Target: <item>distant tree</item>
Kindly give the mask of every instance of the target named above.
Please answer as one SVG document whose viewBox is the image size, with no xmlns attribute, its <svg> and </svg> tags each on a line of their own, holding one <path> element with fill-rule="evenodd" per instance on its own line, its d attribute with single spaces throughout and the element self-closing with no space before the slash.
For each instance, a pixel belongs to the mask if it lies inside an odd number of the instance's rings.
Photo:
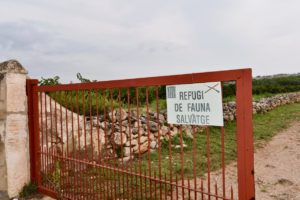
<svg viewBox="0 0 300 200">
<path fill-rule="evenodd" d="M 40 82 L 39 80 L 39 84 L 40 86 L 51 85 L 57 85 L 61 83 L 59 81 L 60 77 L 58 76 L 56 76 L 52 78 L 43 78 L 42 76 Z"/>
</svg>

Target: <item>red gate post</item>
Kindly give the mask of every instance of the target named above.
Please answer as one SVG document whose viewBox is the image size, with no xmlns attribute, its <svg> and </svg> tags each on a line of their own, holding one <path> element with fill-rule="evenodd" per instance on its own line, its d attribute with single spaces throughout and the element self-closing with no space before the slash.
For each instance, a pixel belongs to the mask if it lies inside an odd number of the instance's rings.
<svg viewBox="0 0 300 200">
<path fill-rule="evenodd" d="M 238 180 L 238 186 L 239 200 L 255 200 L 254 170 L 254 158 L 253 135 L 252 108 L 252 74 L 251 69 L 242 70 L 242 76 L 236 80 L 236 93 L 237 123 L 237 150 Z"/>
<path fill-rule="evenodd" d="M 40 173 L 40 148 L 39 127 L 39 122 L 38 101 L 38 91 L 37 93 L 38 80 L 34 79 L 27 79 L 26 85 L 27 89 L 28 103 L 28 121 L 29 135 L 30 157 L 30 163 L 31 181 L 35 183 L 39 186 L 41 182 Z"/>
</svg>

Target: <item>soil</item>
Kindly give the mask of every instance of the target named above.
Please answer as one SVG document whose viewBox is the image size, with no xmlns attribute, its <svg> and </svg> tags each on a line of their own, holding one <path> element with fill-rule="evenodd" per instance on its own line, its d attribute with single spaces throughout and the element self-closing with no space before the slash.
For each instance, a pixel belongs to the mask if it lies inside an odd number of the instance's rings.
<svg viewBox="0 0 300 200">
<path fill-rule="evenodd" d="M 300 122 L 296 122 L 287 129 L 274 136 L 270 142 L 266 144 L 264 148 L 258 150 L 255 154 L 255 170 L 256 192 L 256 199 L 262 199 L 267 200 L 271 199 L 280 200 L 300 200 Z"/>
<path fill-rule="evenodd" d="M 269 141 L 259 145 L 261 147 L 257 149 L 254 156 L 255 160 L 255 181 L 256 199 L 261 200 L 300 200 L 300 122 L 295 122 L 288 128 L 280 132 Z M 238 195 L 237 190 L 237 170 L 236 161 L 226 166 L 226 197 L 230 199 L 231 193 L 231 185 L 233 192 L 233 199 L 237 199 Z M 222 172 L 220 169 L 219 171 L 211 173 L 211 183 L 210 190 L 215 194 L 215 183 L 218 187 L 217 193 L 222 196 Z M 184 199 L 195 199 L 192 191 L 189 195 L 186 190 Z M 201 178 L 197 179 L 197 189 L 201 190 Z M 202 178 L 204 187 L 207 188 L 207 180 Z M 194 179 L 189 181 L 193 189 Z M 179 190 L 179 198 L 182 198 L 182 192 Z M 184 180 L 184 185 L 188 186 L 188 181 Z M 197 194 L 197 199 L 201 199 L 200 194 Z M 208 197 L 204 195 L 204 200 Z"/>
<path fill-rule="evenodd" d="M 282 131 L 277 134 L 270 141 L 265 143 L 262 148 L 257 149 L 254 155 L 255 163 L 255 181 L 256 199 L 261 200 L 300 200 L 300 122 L 294 122 L 289 128 Z M 236 181 L 236 164 L 234 163 L 228 166 L 226 170 L 229 175 L 226 180 L 226 181 L 229 186 L 231 182 L 235 191 L 237 186 Z M 215 174 L 221 174 L 219 172 Z"/>
</svg>

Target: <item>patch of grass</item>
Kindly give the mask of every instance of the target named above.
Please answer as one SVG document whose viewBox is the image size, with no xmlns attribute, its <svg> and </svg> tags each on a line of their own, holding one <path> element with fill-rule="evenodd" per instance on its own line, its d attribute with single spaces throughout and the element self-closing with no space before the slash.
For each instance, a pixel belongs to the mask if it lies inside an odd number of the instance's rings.
<svg viewBox="0 0 300 200">
<path fill-rule="evenodd" d="M 261 94 L 253 94 L 252 98 L 254 102 L 255 101 L 259 101 L 264 98 L 271 97 L 275 95 L 284 94 L 284 93 L 273 94 L 271 93 L 263 93 Z M 234 101 L 236 100 L 236 96 L 227 96 L 223 98 L 224 103 L 225 102 L 229 102 Z"/>
<path fill-rule="evenodd" d="M 150 110 L 156 111 L 157 109 L 157 104 L 159 109 L 159 110 L 163 110 L 167 109 L 167 104 L 166 99 L 160 99 L 157 101 L 155 100 L 151 102 L 149 106 Z"/>
<path fill-rule="evenodd" d="M 294 103 L 296 104 L 291 104 L 278 107 L 275 109 L 267 113 L 263 114 L 258 114 L 254 115 L 254 139 L 256 143 L 260 141 L 261 140 L 269 140 L 278 132 L 283 129 L 287 128 L 290 124 L 291 122 L 300 120 L 300 103 Z"/>
<path fill-rule="evenodd" d="M 21 198 L 25 198 L 35 194 L 37 193 L 37 185 L 34 183 L 31 182 L 27 184 L 22 188 L 22 190 L 19 195 Z"/>
<path fill-rule="evenodd" d="M 252 101 L 258 101 L 264 98 L 271 97 L 275 95 L 273 94 L 271 93 L 265 93 L 261 94 L 257 94 L 253 95 L 252 99 L 254 100 Z M 282 94 L 284 93 L 277 93 L 279 94 L 275 94 L 276 95 Z"/>
<path fill-rule="evenodd" d="M 171 151 L 169 148 L 169 141 L 165 140 L 161 141 L 161 156 L 158 155 L 158 149 L 156 152 L 152 152 L 150 158 L 152 165 L 152 170 L 159 171 L 159 162 L 160 162 L 162 174 L 170 174 L 170 170 L 172 170 L 173 176 L 184 174 L 186 178 L 193 177 L 194 175 L 193 166 L 194 160 L 196 163 L 196 176 L 203 176 L 207 171 L 207 145 L 206 138 L 207 136 L 205 131 L 196 133 L 194 140 L 190 138 L 184 133 L 182 135 L 182 142 L 188 146 L 183 149 L 182 156 L 180 148 L 175 148 L 176 145 L 180 145 L 180 134 L 172 138 L 170 143 L 171 145 Z M 278 107 L 267 113 L 254 115 L 253 120 L 253 130 L 255 145 L 257 149 L 259 146 L 260 142 L 269 140 L 279 131 L 289 126 L 291 122 L 300 120 L 300 103 L 296 103 Z M 209 144 L 210 148 L 210 169 L 213 171 L 217 170 L 221 168 L 221 139 L 220 128 L 212 127 L 210 130 L 209 138 L 210 142 Z M 236 160 L 236 126 L 235 122 L 227 122 L 225 125 L 225 165 L 235 160 Z M 148 165 L 148 156 L 142 156 L 142 169 L 147 171 Z M 192 145 L 195 144 L 195 151 Z M 196 156 L 194 156 L 193 152 L 194 150 Z"/>
</svg>

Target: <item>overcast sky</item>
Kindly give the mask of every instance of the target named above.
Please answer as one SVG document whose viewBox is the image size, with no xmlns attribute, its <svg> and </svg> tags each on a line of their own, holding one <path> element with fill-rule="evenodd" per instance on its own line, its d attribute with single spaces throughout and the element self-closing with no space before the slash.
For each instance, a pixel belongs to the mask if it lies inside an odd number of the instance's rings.
<svg viewBox="0 0 300 200">
<path fill-rule="evenodd" d="M 300 0 L 220 0 L 214 1 L 192 0 L 68 0 L 0 0 L 0 61 L 11 59 L 18 59 L 28 70 L 30 76 L 34 78 L 60 76 L 64 83 L 76 79 L 76 73 L 81 72 L 83 76 L 91 79 L 106 80 L 197 72 L 211 71 L 247 67 L 252 67 L 254 75 L 267 75 L 281 73 L 293 73 L 300 72 Z"/>
</svg>

